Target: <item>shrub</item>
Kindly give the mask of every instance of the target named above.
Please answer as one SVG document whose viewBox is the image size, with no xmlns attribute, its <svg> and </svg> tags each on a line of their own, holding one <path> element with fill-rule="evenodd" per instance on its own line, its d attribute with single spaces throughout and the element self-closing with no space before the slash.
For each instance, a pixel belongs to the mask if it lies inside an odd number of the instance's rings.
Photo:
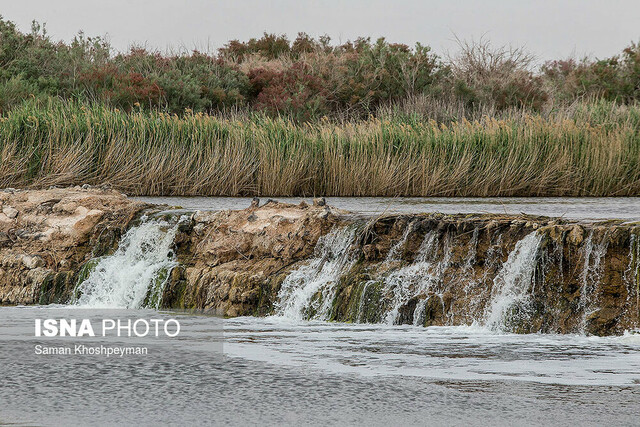
<svg viewBox="0 0 640 427">
<path fill-rule="evenodd" d="M 630 103 L 640 100 L 640 44 L 633 43 L 623 51 L 622 55 L 609 58 L 591 61 L 586 58 L 579 62 L 573 60 L 551 61 L 542 66 L 542 74 L 554 90 L 556 97 L 562 100 L 571 100 L 581 97 L 588 96 L 602 98 L 623 103 Z"/>
<path fill-rule="evenodd" d="M 619 55 L 599 60 L 565 60 L 548 62 L 537 70 L 533 70 L 533 57 L 522 49 L 496 48 L 486 41 L 460 43 L 460 53 L 443 61 L 420 43 L 412 47 L 379 39 L 360 38 L 335 46 L 327 35 L 316 38 L 300 32 L 292 43 L 285 35 L 269 34 L 243 42 L 232 40 L 213 55 L 195 51 L 169 55 L 135 46 L 125 53 L 114 53 L 108 43 L 99 37 L 87 37 L 80 32 L 69 44 L 51 40 L 44 27 L 34 22 L 30 32 L 21 33 L 13 23 L 0 18 L 0 112 L 5 112 L 28 97 L 43 98 L 56 97 L 84 102 L 103 101 L 128 111 L 136 104 L 170 113 L 182 114 L 186 110 L 211 113 L 241 108 L 260 110 L 272 115 L 289 115 L 298 120 L 309 120 L 327 115 L 338 119 L 363 118 L 400 104 L 403 108 L 421 108 L 420 115 L 443 120 L 520 109 L 524 112 L 569 104 L 583 97 L 600 98 L 620 104 L 631 104 L 640 101 L 640 45 L 633 43 Z"/>
<path fill-rule="evenodd" d="M 542 79 L 534 75 L 530 70 L 534 58 L 522 49 L 513 49 L 502 47 L 494 48 L 488 41 L 466 42 L 459 40 L 460 52 L 456 57 L 450 59 L 450 79 L 454 95 L 470 106 L 476 106 L 480 104 L 488 105 L 500 110 L 516 107 L 540 110 L 548 97 Z"/>
<path fill-rule="evenodd" d="M 379 105 L 408 96 L 431 91 L 438 77 L 439 64 L 437 57 L 430 53 L 430 49 L 419 44 L 413 50 L 405 45 L 388 43 L 382 38 L 373 43 L 368 39 L 360 39 L 339 46 L 329 53 L 324 50 L 312 57 L 305 57 L 306 62 L 311 65 L 312 73 L 322 79 L 325 90 L 334 110 L 344 110 L 356 115 L 367 115 L 376 110 Z"/>
<path fill-rule="evenodd" d="M 119 55 L 114 61 L 115 65 L 125 72 L 138 73 L 157 84 L 162 91 L 161 105 L 171 113 L 181 113 L 188 109 L 195 111 L 205 111 L 220 110 L 230 107 L 244 104 L 249 88 L 249 80 L 247 76 L 221 60 L 195 51 L 188 55 L 178 55 L 166 58 L 157 52 L 149 52 L 144 49 L 134 48 L 126 55 Z"/>
<path fill-rule="evenodd" d="M 298 62 L 289 69 L 283 72 L 275 72 L 263 69 L 252 70 L 249 74 L 253 93 L 256 97 L 256 108 L 272 115 L 286 114 L 300 120 L 304 121 L 328 113 L 327 97 L 324 89 L 322 80 L 311 74 L 308 66 Z"/>
<path fill-rule="evenodd" d="M 18 76 L 30 85 L 32 92 L 35 85 L 37 92 L 66 97 L 73 97 L 78 96 L 77 77 L 83 72 L 99 64 L 106 64 L 110 55 L 110 47 L 105 41 L 98 37 L 85 37 L 82 33 L 78 34 L 70 44 L 58 43 L 53 43 L 48 36 L 44 27 L 34 22 L 30 34 L 23 34 L 18 32 L 14 24 L 0 19 L 0 80 L 7 80 Z"/>
<path fill-rule="evenodd" d="M 282 55 L 290 53 L 291 49 L 289 39 L 284 35 L 269 34 L 265 32 L 262 37 L 258 39 L 252 38 L 247 42 L 241 42 L 237 40 L 233 40 L 227 43 L 223 48 L 219 49 L 219 55 L 224 58 L 231 59 L 240 62 L 246 57 L 252 54 L 258 54 L 268 59 L 276 59 Z"/>
<path fill-rule="evenodd" d="M 136 104 L 142 104 L 152 107 L 158 106 L 162 96 L 163 92 L 159 85 L 153 81 L 136 72 L 130 72 L 124 73 L 119 70 L 112 64 L 97 67 L 88 72 L 82 73 L 79 79 L 85 91 L 85 96 L 95 100 L 101 99 L 106 101 L 113 106 L 122 108 L 128 111 L 132 109 Z"/>
<path fill-rule="evenodd" d="M 248 76 L 222 60 L 194 51 L 191 55 L 172 58 L 176 68 L 193 77 L 199 85 L 198 92 L 203 105 L 203 110 L 220 110 L 231 107 L 244 105 L 249 93 L 250 85 Z"/>
</svg>

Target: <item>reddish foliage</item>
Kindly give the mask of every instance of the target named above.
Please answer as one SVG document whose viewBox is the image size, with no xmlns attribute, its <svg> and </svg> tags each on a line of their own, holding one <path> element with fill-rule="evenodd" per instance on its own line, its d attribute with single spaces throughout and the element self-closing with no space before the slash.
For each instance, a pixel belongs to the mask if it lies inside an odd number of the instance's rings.
<svg viewBox="0 0 640 427">
<path fill-rule="evenodd" d="M 277 72 L 262 68 L 251 70 L 249 76 L 252 90 L 256 97 L 256 108 L 271 114 L 291 114 L 302 120 L 308 120 L 315 115 L 327 113 L 327 94 L 321 79 L 311 74 L 309 69 L 303 63 L 295 63 L 287 71 Z"/>
<path fill-rule="evenodd" d="M 115 66 L 108 64 L 108 65 L 97 67 L 88 72 L 82 73 L 79 78 L 80 83 L 88 90 L 99 96 L 105 98 L 111 103 L 116 106 L 129 110 L 137 103 L 152 106 L 157 106 L 162 98 L 163 93 L 161 88 L 154 82 L 137 72 L 132 72 L 124 73 L 118 70 Z"/>
</svg>

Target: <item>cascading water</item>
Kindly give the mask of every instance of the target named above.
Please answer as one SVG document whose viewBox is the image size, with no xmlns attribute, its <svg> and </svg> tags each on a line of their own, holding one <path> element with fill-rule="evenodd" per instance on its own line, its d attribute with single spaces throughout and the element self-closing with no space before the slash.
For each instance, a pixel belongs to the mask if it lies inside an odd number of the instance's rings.
<svg viewBox="0 0 640 427">
<path fill-rule="evenodd" d="M 500 271 L 494 279 L 491 300 L 486 311 L 484 325 L 494 329 L 501 330 L 508 329 L 508 324 L 512 319 L 514 309 L 526 309 L 537 260 L 538 251 L 542 237 L 536 232 L 532 232 L 517 243 Z"/>
<path fill-rule="evenodd" d="M 468 250 L 465 258 L 462 271 L 462 275 L 460 278 L 465 284 L 465 292 L 467 292 L 469 287 L 474 284 L 473 277 L 473 267 L 476 261 L 477 249 L 479 237 L 479 229 L 476 227 L 474 230 L 468 246 Z"/>
<path fill-rule="evenodd" d="M 456 278 L 457 282 L 463 284 L 464 293 L 469 302 L 467 313 L 460 313 L 466 318 L 468 322 L 472 322 L 474 319 L 474 313 L 477 313 L 479 310 L 478 306 L 480 303 L 479 299 L 470 297 L 474 291 L 474 289 L 478 284 L 478 279 L 474 275 L 474 267 L 477 261 L 477 254 L 479 239 L 480 229 L 475 227 L 468 246 L 468 250 L 462 265 L 461 273 Z M 486 267 L 491 267 L 491 260 L 489 258 Z"/>
<path fill-rule="evenodd" d="M 638 234 L 633 233 L 630 235 L 629 254 L 628 252 L 629 263 L 627 268 L 624 273 L 623 279 L 627 285 L 627 304 L 631 304 L 635 303 L 637 317 L 640 318 L 640 240 Z M 635 294 L 635 298 L 631 297 Z"/>
<path fill-rule="evenodd" d="M 580 306 L 582 313 L 581 329 L 584 331 L 586 327 L 588 315 L 594 310 L 593 306 L 597 303 L 593 296 L 595 288 L 599 282 L 603 271 L 602 259 L 606 256 L 608 239 L 605 233 L 599 243 L 594 243 L 594 234 L 591 230 L 583 246 L 583 257 L 584 261 L 581 276 Z"/>
<path fill-rule="evenodd" d="M 426 234 L 415 258 L 411 264 L 387 272 L 380 278 L 366 282 L 359 294 L 358 304 L 353 321 L 363 321 L 364 304 L 370 304 L 367 291 L 370 286 L 378 286 L 382 300 L 375 302 L 384 313 L 380 318 L 383 323 L 392 324 L 410 322 L 417 326 L 424 323 L 426 306 L 432 296 L 440 298 L 443 314 L 450 319 L 451 313 L 445 313 L 443 294 L 445 290 L 444 277 L 452 263 L 454 239 L 450 234 L 432 230 Z M 307 264 L 291 272 L 284 281 L 279 292 L 276 310 L 277 315 L 296 320 L 311 319 L 326 320 L 330 317 L 332 305 L 340 278 L 352 268 L 356 259 L 351 250 L 355 236 L 354 229 L 344 228 L 333 231 L 319 240 L 312 260 Z M 496 265 L 499 274 L 494 278 L 491 298 L 485 309 L 483 318 L 476 321 L 494 329 L 508 329 L 514 310 L 524 310 L 528 301 L 538 257 L 538 249 L 543 236 L 534 231 L 518 242 L 503 265 Z M 471 266 L 476 256 L 478 232 L 470 237 L 469 248 L 463 260 L 462 276 L 454 277 L 456 281 L 471 279 Z M 395 253 L 399 245 L 405 245 L 409 233 L 405 232 L 400 240 L 391 248 L 390 253 Z M 411 300 L 417 300 L 412 312 L 401 317 L 401 313 Z M 382 264 L 390 264 L 388 255 Z M 412 229 L 411 224 L 407 228 Z"/>
<path fill-rule="evenodd" d="M 400 309 L 413 297 L 422 297 L 413 314 L 412 323 L 417 323 L 425 307 L 428 292 L 437 284 L 444 273 L 449 262 L 451 254 L 449 240 L 446 240 L 443 246 L 443 255 L 441 260 L 437 261 L 439 245 L 438 233 L 432 230 L 425 237 L 418 252 L 415 262 L 407 266 L 391 272 L 384 280 L 383 293 L 391 295 L 391 307 L 384 318 L 386 323 L 393 324 L 397 322 Z"/>
<path fill-rule="evenodd" d="M 276 308 L 276 315 L 295 320 L 310 319 L 327 320 L 335 294 L 336 287 L 341 275 L 350 268 L 354 261 L 350 249 L 354 241 L 356 233 L 355 228 L 348 227 L 335 230 L 319 239 L 314 252 L 314 258 L 307 264 L 290 273 L 282 284 L 278 296 L 278 302 Z"/>
<path fill-rule="evenodd" d="M 171 250 L 178 226 L 170 224 L 162 220 L 150 220 L 143 216 L 141 224 L 130 229 L 123 237 L 118 248 L 114 254 L 91 261 L 93 267 L 85 280 L 78 284 L 75 291 L 76 299 L 74 305 L 95 308 L 124 308 L 159 307 L 163 289 L 171 269 L 177 265 Z"/>
<path fill-rule="evenodd" d="M 401 238 L 389 251 L 385 260 L 385 263 L 389 263 L 394 261 L 398 261 L 400 259 L 399 256 L 406 243 L 409 236 L 414 228 L 414 223 L 409 223 L 406 227 Z"/>
<path fill-rule="evenodd" d="M 601 307 L 623 307 L 622 312 L 634 310 L 633 319 L 623 321 L 631 323 L 636 319 L 635 306 L 640 306 L 638 278 L 640 250 L 634 234 L 630 236 L 624 253 L 620 252 L 621 239 L 616 240 L 605 230 L 597 227 L 585 234 L 582 227 L 540 228 L 526 226 L 524 222 L 468 227 L 404 221 L 405 227 L 399 237 L 394 225 L 388 223 L 365 242 L 355 239 L 355 228 L 336 229 L 318 241 L 313 259 L 289 274 L 282 284 L 275 303 L 275 314 L 296 320 L 308 319 L 419 325 L 476 325 L 502 332 L 563 332 L 598 334 L 612 325 L 590 320 L 616 314 Z M 623 281 L 626 292 L 607 294 L 602 286 L 617 277 Z M 614 253 L 620 259 L 628 257 L 629 263 L 625 271 L 607 261 Z M 388 235 L 390 229 L 396 238 L 389 243 Z M 419 235 L 422 242 L 418 250 L 414 249 Z M 416 252 L 409 262 L 410 251 Z"/>
</svg>

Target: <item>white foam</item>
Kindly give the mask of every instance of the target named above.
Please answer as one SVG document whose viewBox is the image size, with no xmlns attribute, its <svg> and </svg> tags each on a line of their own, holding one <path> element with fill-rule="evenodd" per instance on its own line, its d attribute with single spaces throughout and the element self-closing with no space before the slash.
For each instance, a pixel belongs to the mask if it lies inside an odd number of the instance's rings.
<svg viewBox="0 0 640 427">
<path fill-rule="evenodd" d="M 341 275 L 353 265 L 354 260 L 350 253 L 350 249 L 355 237 L 355 229 L 348 227 L 334 230 L 319 239 L 315 249 L 314 258 L 304 265 L 290 273 L 284 281 L 279 292 L 276 308 L 276 315 L 295 320 L 300 320 L 310 318 L 321 320 L 328 320 L 337 285 Z"/>
<path fill-rule="evenodd" d="M 537 255 L 542 236 L 534 231 L 518 242 L 494 280 L 492 292 L 492 298 L 485 315 L 485 325 L 493 329 L 502 330 L 509 319 L 509 311 L 517 304 L 526 304 L 531 286 L 536 265 Z"/>
<path fill-rule="evenodd" d="M 177 225 L 172 225 L 160 220 L 145 220 L 140 225 L 132 228 L 123 236 L 119 247 L 113 255 L 101 258 L 86 279 L 76 289 L 77 298 L 74 305 L 89 308 L 140 308 L 146 305 L 157 308 L 160 302 L 161 293 L 171 268 L 177 265 L 170 248 L 173 242 L 177 229 Z"/>
</svg>

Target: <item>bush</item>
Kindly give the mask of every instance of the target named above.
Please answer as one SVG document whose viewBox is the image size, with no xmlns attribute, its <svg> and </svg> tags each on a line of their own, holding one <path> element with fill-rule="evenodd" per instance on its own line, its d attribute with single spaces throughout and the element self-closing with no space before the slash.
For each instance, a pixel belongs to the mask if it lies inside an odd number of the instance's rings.
<svg viewBox="0 0 640 427">
<path fill-rule="evenodd" d="M 230 65 L 226 64 L 223 60 L 199 53 L 194 51 L 191 55 L 187 56 L 174 57 L 172 61 L 176 68 L 186 75 L 192 76 L 198 85 L 197 91 L 201 102 L 203 111 L 220 110 L 231 107 L 244 105 L 248 96 L 250 87 L 249 77 Z"/>
<path fill-rule="evenodd" d="M 110 46 L 100 38 L 87 38 L 80 32 L 69 45 L 61 43 L 53 43 L 48 36 L 44 27 L 34 22 L 30 34 L 23 34 L 18 31 L 13 23 L 0 19 L 0 81 L 4 81 L 18 77 L 29 84 L 31 88 L 37 87 L 37 92 L 64 97 L 73 97 L 78 96 L 78 76 L 92 67 L 105 64 L 108 60 L 110 55 Z"/>
<path fill-rule="evenodd" d="M 0 18 L 0 114 L 30 97 L 43 98 L 56 97 L 83 102 L 102 101 L 127 111 L 138 105 L 171 113 L 183 114 L 186 110 L 208 113 L 239 109 L 256 110 L 272 115 L 287 115 L 298 120 L 310 120 L 328 115 L 338 119 L 362 118 L 399 105 L 407 113 L 406 108 L 421 108 L 420 114 L 443 120 L 516 109 L 539 111 L 545 107 L 571 103 L 583 97 L 599 98 L 621 104 L 631 104 L 640 101 L 640 45 L 633 43 L 619 55 L 599 60 L 565 60 L 548 62 L 538 70 L 533 70 L 533 57 L 522 49 L 494 48 L 488 41 L 460 42 L 460 52 L 444 61 L 419 42 L 413 47 L 380 39 L 361 38 L 334 46 L 328 36 L 315 38 L 301 32 L 292 43 L 285 35 L 269 34 L 243 42 L 232 40 L 213 55 L 195 51 L 169 55 L 135 46 L 125 53 L 114 53 L 108 43 L 99 37 L 87 37 L 81 33 L 69 44 L 51 41 L 44 27 L 34 22 L 30 33 L 21 33 L 13 23 Z"/>
<path fill-rule="evenodd" d="M 503 47 L 494 48 L 488 41 L 481 40 L 477 42 L 467 42 L 459 41 L 460 53 L 450 60 L 450 79 L 453 95 L 457 97 L 470 106 L 487 105 L 498 110 L 503 110 L 514 107 L 540 110 L 548 97 L 542 80 L 539 76 L 535 76 L 530 70 L 534 58 L 522 49 L 510 49 Z"/>
<path fill-rule="evenodd" d="M 322 116 L 328 112 L 327 96 L 321 79 L 311 74 L 309 67 L 301 63 L 295 63 L 291 68 L 283 72 L 270 71 L 262 68 L 250 71 L 249 76 L 252 88 L 252 92 L 256 97 L 256 108 L 272 115 L 284 114 L 302 121 L 307 121 L 314 117 Z"/>
<path fill-rule="evenodd" d="M 388 43 L 382 38 L 373 43 L 368 39 L 361 39 L 339 46 L 329 53 L 325 51 L 304 59 L 311 65 L 312 73 L 320 78 L 325 86 L 325 92 L 334 109 L 338 111 L 344 110 L 356 115 L 367 115 L 375 111 L 381 104 L 391 102 L 412 95 L 425 93 L 432 90 L 439 74 L 439 65 L 437 57 L 430 53 L 430 49 L 419 44 L 413 50 L 405 45 Z"/>
<path fill-rule="evenodd" d="M 633 43 L 623 51 L 622 55 L 594 61 L 584 59 L 579 62 L 571 59 L 562 61 L 549 61 L 542 68 L 543 75 L 555 92 L 555 96 L 563 100 L 570 100 L 586 96 L 602 98 L 623 103 L 631 103 L 640 100 L 640 44 Z"/>
<path fill-rule="evenodd" d="M 97 67 L 80 75 L 79 79 L 85 91 L 85 97 L 95 100 L 103 100 L 116 107 L 122 108 L 128 111 L 132 109 L 135 105 L 146 105 L 150 107 L 157 107 L 161 99 L 163 92 L 159 85 L 153 81 L 136 72 L 123 72 L 119 70 L 112 64 Z"/>
<path fill-rule="evenodd" d="M 258 54 L 268 59 L 276 59 L 282 55 L 289 54 L 291 50 L 288 38 L 284 35 L 269 34 L 265 32 L 262 38 L 258 39 L 253 38 L 246 42 L 241 42 L 237 40 L 233 40 L 226 44 L 223 48 L 219 49 L 219 53 L 221 57 L 241 62 L 248 56 L 252 54 Z"/>
<path fill-rule="evenodd" d="M 195 51 L 188 55 L 165 57 L 156 52 L 149 52 L 144 49 L 134 48 L 126 55 L 120 55 L 114 59 L 114 65 L 125 72 L 140 74 L 157 85 L 161 90 L 160 105 L 169 112 L 176 113 L 181 113 L 188 109 L 195 111 L 217 111 L 230 107 L 244 104 L 249 88 L 249 81 L 248 77 L 221 60 Z"/>
</svg>

